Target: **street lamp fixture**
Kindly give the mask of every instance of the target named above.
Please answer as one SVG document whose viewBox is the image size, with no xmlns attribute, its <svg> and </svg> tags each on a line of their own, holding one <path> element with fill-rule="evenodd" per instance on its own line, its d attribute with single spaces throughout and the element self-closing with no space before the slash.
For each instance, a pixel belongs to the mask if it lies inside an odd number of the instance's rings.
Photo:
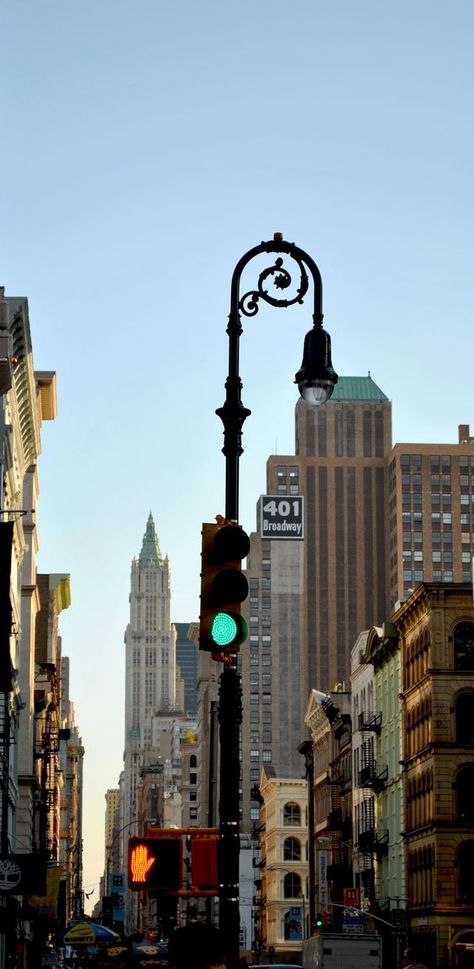
<svg viewBox="0 0 474 969">
<path fill-rule="evenodd" d="M 313 289 L 313 326 L 305 338 L 302 365 L 294 377 L 301 395 L 306 402 L 320 406 L 330 398 L 338 377 L 332 366 L 330 336 L 322 327 L 322 283 L 319 269 L 311 257 L 293 243 L 286 242 L 281 233 L 275 233 L 274 238 L 251 249 L 237 263 L 232 276 L 229 320 L 227 327 L 229 339 L 229 365 L 224 405 L 215 411 L 224 424 L 224 453 L 226 461 L 225 517 L 228 522 L 239 523 L 239 460 L 242 453 L 242 429 L 244 421 L 251 413 L 241 400 L 242 383 L 239 372 L 239 341 L 242 331 L 241 314 L 251 318 L 257 314 L 261 301 L 280 308 L 303 303 L 311 276 Z M 236 654 L 229 651 L 220 678 L 219 699 L 220 752 L 219 844 L 218 865 L 220 926 L 229 947 L 229 969 L 235 969 L 239 960 L 239 783 L 240 776 L 239 730 L 242 719 L 241 687 Z M 240 287 L 242 273 L 249 262 L 264 253 L 276 255 L 274 263 L 260 272 L 255 287 L 241 296 Z M 284 256 L 288 257 L 289 268 L 284 263 Z"/>
</svg>

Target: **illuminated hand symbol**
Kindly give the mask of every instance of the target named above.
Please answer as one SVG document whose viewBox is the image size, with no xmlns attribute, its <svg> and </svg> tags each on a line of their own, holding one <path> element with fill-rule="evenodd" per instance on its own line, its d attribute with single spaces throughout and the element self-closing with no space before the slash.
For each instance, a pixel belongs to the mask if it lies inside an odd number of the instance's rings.
<svg viewBox="0 0 474 969">
<path fill-rule="evenodd" d="M 148 846 L 141 844 L 143 845 L 137 845 L 133 850 L 131 860 L 131 870 L 133 882 L 137 883 L 141 882 L 142 883 L 146 882 L 147 875 L 149 870 L 155 862 L 156 859 L 148 854 Z"/>
</svg>

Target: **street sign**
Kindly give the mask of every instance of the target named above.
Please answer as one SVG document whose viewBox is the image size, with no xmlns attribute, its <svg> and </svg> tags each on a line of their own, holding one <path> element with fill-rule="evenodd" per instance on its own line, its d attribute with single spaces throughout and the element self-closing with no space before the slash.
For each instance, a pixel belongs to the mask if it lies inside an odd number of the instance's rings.
<svg viewBox="0 0 474 969">
<path fill-rule="evenodd" d="M 304 500 L 302 495 L 286 497 L 267 495 L 260 497 L 260 531 L 261 537 L 269 539 L 300 540 L 304 538 Z"/>
<path fill-rule="evenodd" d="M 343 904 L 347 906 L 353 906 L 358 909 L 360 905 L 360 887 L 343 887 Z"/>
<path fill-rule="evenodd" d="M 345 910 L 343 914 L 343 920 L 342 927 L 344 932 L 363 932 L 363 917 L 359 913 L 352 910 Z"/>
</svg>

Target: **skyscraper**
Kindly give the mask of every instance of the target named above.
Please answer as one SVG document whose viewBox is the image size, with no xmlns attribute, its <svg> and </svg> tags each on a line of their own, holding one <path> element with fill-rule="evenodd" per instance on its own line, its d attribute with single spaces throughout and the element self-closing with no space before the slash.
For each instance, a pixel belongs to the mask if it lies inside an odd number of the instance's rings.
<svg viewBox="0 0 474 969">
<path fill-rule="evenodd" d="M 245 605 L 250 638 L 241 651 L 244 716 L 242 729 L 243 809 L 244 829 L 259 816 L 257 802 L 252 806 L 251 790 L 258 781 L 261 767 L 272 765 L 279 777 L 299 776 L 302 768 L 297 749 L 302 737 L 305 706 L 311 688 L 327 691 L 349 679 L 350 652 L 360 632 L 388 618 L 397 602 L 420 581 L 466 581 L 473 549 L 473 490 L 469 470 L 474 458 L 474 442 L 467 425 L 460 425 L 458 444 L 392 444 L 391 403 L 370 376 L 341 378 L 326 406 L 314 409 L 300 400 L 296 406 L 296 446 L 294 455 L 273 455 L 267 461 L 267 495 L 290 503 L 301 495 L 304 501 L 304 541 L 262 536 L 259 516 L 247 563 L 249 597 Z"/>
<path fill-rule="evenodd" d="M 148 764 L 155 756 L 157 761 L 164 756 L 162 734 L 172 714 L 183 709 L 183 684 L 176 665 L 176 631 L 171 622 L 171 588 L 170 565 L 168 557 L 162 557 L 152 514 L 150 512 L 139 556 L 133 558 L 131 567 L 130 620 L 125 633 L 126 665 L 124 771 L 124 802 L 122 814 L 125 824 L 130 826 L 138 816 L 137 788 L 145 755 Z"/>
</svg>

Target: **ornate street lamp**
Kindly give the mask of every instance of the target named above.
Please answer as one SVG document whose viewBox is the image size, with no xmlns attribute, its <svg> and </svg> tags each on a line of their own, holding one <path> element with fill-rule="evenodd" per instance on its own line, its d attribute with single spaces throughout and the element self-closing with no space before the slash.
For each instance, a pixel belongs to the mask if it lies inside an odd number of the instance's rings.
<svg viewBox="0 0 474 969">
<path fill-rule="evenodd" d="M 338 378 L 332 366 L 330 336 L 322 327 L 322 283 L 318 268 L 310 256 L 292 243 L 284 241 L 281 233 L 275 233 L 272 241 L 264 242 L 250 250 L 237 263 L 232 277 L 230 311 L 227 332 L 229 336 L 229 369 L 226 385 L 226 401 L 216 412 L 224 424 L 224 453 L 226 460 L 225 514 L 226 520 L 238 522 L 239 506 L 239 460 L 242 453 L 242 426 L 250 411 L 241 401 L 242 382 L 239 373 L 239 340 L 242 332 L 241 315 L 252 317 L 256 315 L 261 300 L 275 307 L 286 307 L 303 302 L 312 277 L 314 299 L 313 326 L 305 338 L 302 365 L 294 377 L 301 395 L 309 404 L 322 405 L 330 398 Z M 220 677 L 219 710 L 220 738 L 219 871 L 220 926 L 229 947 L 229 967 L 233 969 L 237 966 L 239 957 L 239 781 L 240 774 L 239 731 L 242 717 L 241 686 L 235 655 L 230 655 Z M 243 270 L 252 259 L 263 253 L 278 253 L 275 263 L 259 273 L 256 288 L 240 296 L 240 283 Z M 287 298 L 282 294 L 294 291 L 293 277 L 281 254 L 288 256 L 293 275 L 296 269 L 296 292 Z"/>
</svg>

